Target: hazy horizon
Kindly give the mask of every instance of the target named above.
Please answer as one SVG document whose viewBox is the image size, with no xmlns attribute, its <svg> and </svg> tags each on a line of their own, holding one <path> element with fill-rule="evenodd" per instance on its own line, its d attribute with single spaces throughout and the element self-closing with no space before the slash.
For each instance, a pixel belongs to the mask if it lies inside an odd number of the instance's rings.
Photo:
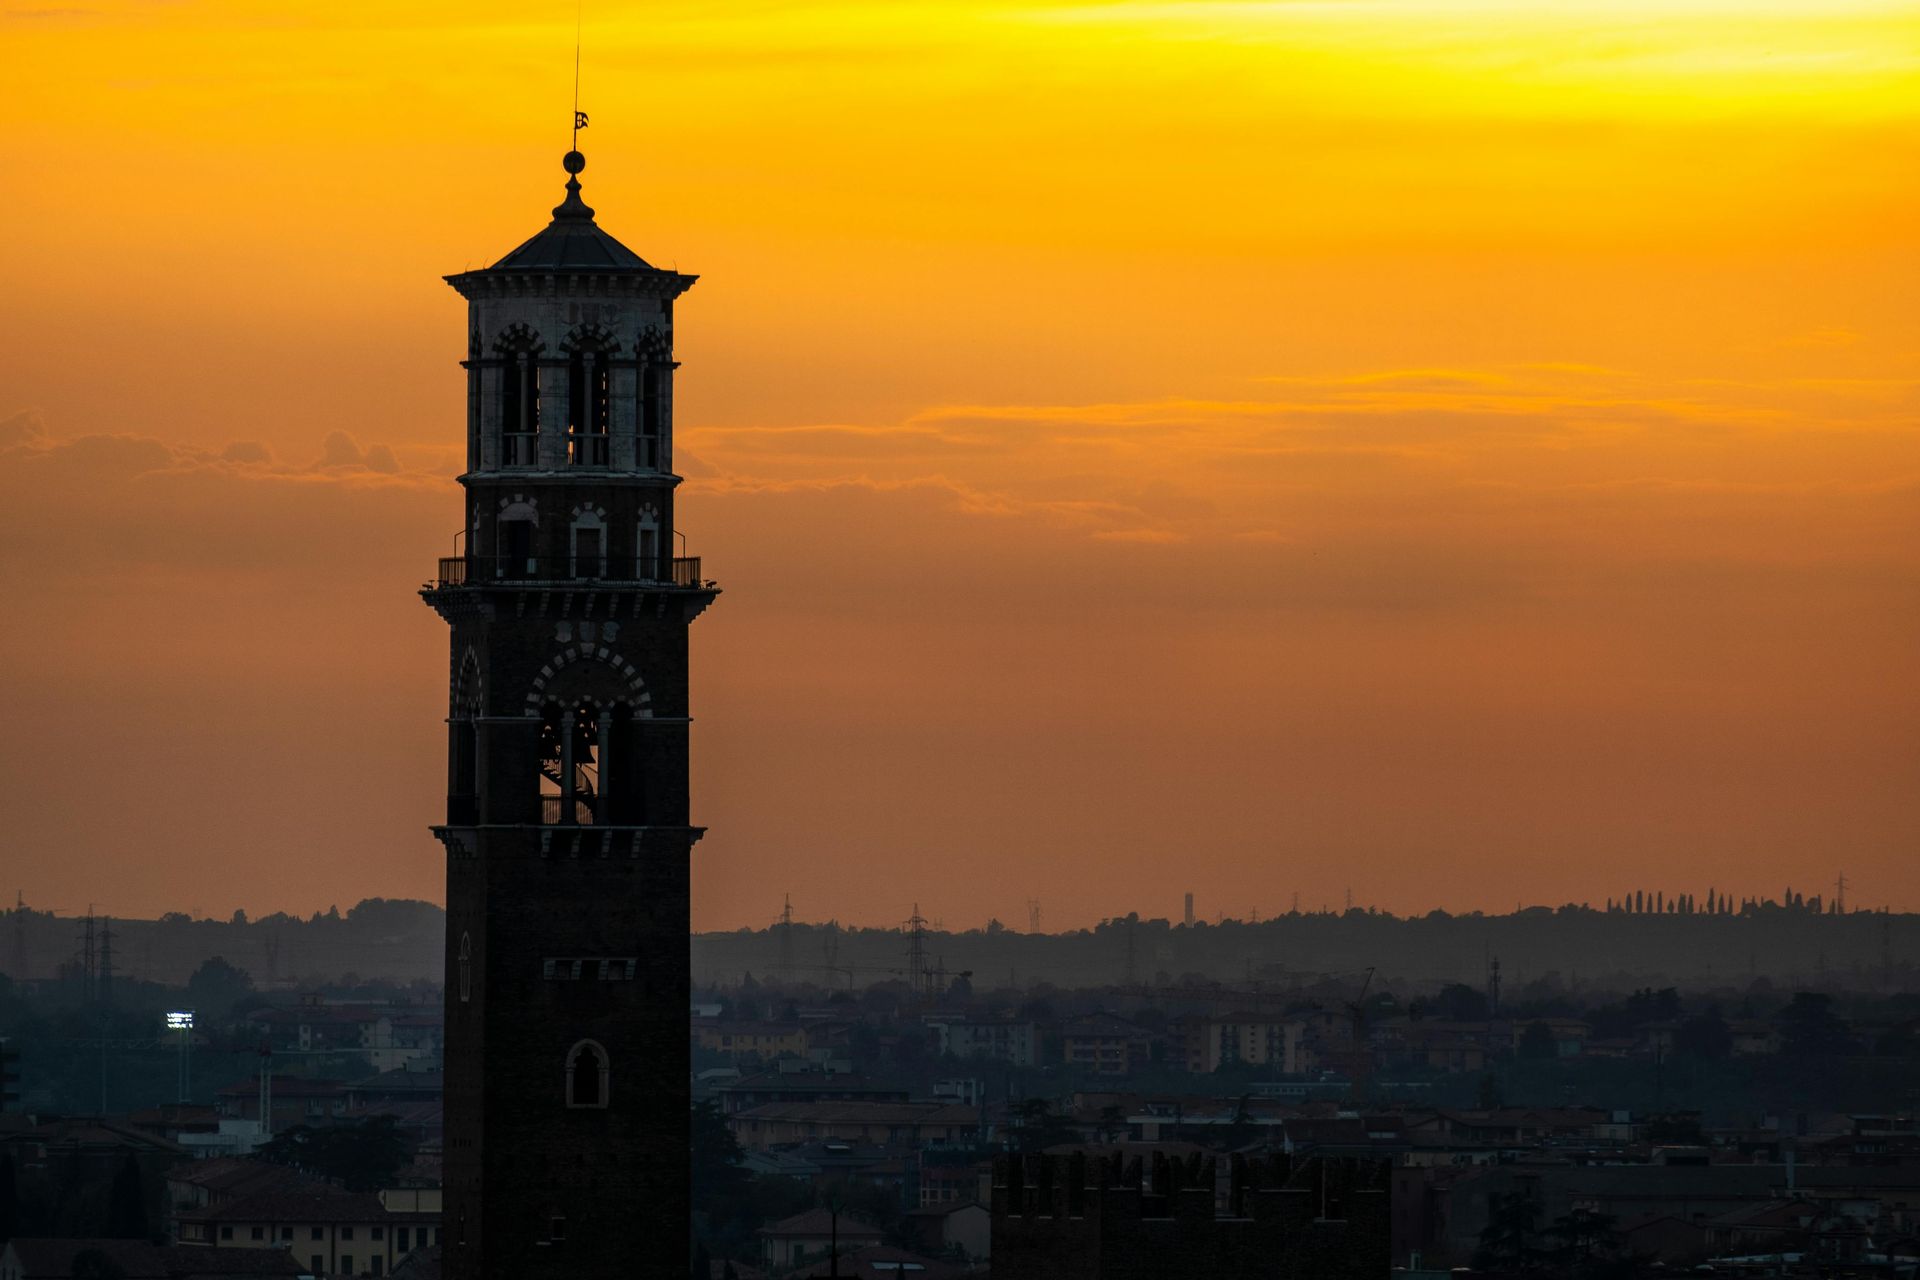
<svg viewBox="0 0 1920 1280">
<path fill-rule="evenodd" d="M 1634 888 L 1827 891 L 1843 869 L 1854 901 L 1920 909 L 1920 667 L 1920 247 L 1920 23 L 1886 2 L 1636 5 L 871 3 L 722 13 L 687 3 L 587 11 L 583 192 L 605 228 L 655 264 L 701 274 L 676 311 L 678 520 L 724 595 L 692 628 L 693 927 L 764 925 L 789 891 L 807 915 L 1020 924 L 1036 898 L 1051 930 L 1195 893 L 1203 915 L 1325 904 L 1464 911 L 1615 897 Z M 441 275 L 494 260 L 540 228 L 561 195 L 576 12 L 498 5 L 103 3 L 0 14 L 16 57 L 0 120 L 10 199 L 0 211 L 0 450 L 4 850 L 9 890 L 71 910 L 316 909 L 359 896 L 441 897 L 448 671 L 444 625 L 414 595 L 458 527 L 465 311 Z"/>
</svg>

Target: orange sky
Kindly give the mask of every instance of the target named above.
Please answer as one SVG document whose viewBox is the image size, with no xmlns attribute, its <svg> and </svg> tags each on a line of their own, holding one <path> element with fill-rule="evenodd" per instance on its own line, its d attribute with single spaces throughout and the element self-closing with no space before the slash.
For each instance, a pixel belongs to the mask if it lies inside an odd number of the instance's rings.
<svg viewBox="0 0 1920 1280">
<path fill-rule="evenodd" d="M 703 275 L 679 312 L 683 528 L 728 592 L 695 626 L 696 924 L 764 924 L 790 890 L 802 918 L 1024 922 L 1029 897 L 1055 929 L 1130 910 L 1173 915 L 1189 889 L 1206 915 L 1355 900 L 1405 911 L 1599 899 L 1639 887 L 1775 894 L 1849 875 L 1856 900 L 1920 910 L 1920 667 L 1920 10 L 1874 0 L 1205 0 L 1199 3 L 592 3 L 585 14 L 586 194 L 605 226 L 655 263 Z M 371 895 L 439 897 L 445 628 L 411 593 L 457 528 L 464 305 L 439 276 L 494 259 L 540 226 L 560 193 L 575 11 L 562 3 L 0 2 L 0 498 L 2 871 L 37 905 L 119 912 L 311 910 Z"/>
</svg>

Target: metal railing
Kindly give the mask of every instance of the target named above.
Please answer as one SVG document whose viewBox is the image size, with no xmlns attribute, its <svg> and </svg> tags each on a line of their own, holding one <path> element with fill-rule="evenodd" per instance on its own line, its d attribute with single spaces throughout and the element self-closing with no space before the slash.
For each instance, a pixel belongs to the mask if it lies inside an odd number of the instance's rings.
<svg viewBox="0 0 1920 1280">
<path fill-rule="evenodd" d="M 435 586 L 443 588 L 518 582 L 642 583 L 693 589 L 711 584 L 702 577 L 701 557 L 675 557 L 663 563 L 649 561 L 643 565 L 633 557 L 500 557 L 466 556 L 439 558 Z"/>
</svg>

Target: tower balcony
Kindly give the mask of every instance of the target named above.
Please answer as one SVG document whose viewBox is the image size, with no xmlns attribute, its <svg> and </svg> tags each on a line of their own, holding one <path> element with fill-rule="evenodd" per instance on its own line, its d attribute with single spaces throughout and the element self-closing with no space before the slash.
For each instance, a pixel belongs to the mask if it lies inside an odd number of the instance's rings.
<svg viewBox="0 0 1920 1280">
<path fill-rule="evenodd" d="M 434 589 L 469 587 L 560 584 L 637 585 L 691 589 L 711 588 L 716 584 L 702 576 L 702 557 L 675 557 L 665 563 L 665 575 L 659 562 L 642 563 L 632 557 L 538 557 L 465 556 L 439 558 L 437 577 L 427 585 Z"/>
</svg>

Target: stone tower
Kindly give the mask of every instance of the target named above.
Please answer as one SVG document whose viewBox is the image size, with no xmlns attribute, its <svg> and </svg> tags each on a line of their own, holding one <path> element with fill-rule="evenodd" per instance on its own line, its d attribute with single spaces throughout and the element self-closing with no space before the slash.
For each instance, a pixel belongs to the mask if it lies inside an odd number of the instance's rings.
<svg viewBox="0 0 1920 1280">
<path fill-rule="evenodd" d="M 689 852 L 702 830 L 688 823 L 688 625 L 718 594 L 695 558 L 674 555 L 672 435 L 673 303 L 696 278 L 653 267 L 597 226 L 580 193 L 581 154 L 566 154 L 567 192 L 547 227 L 491 266 L 446 278 L 468 302 L 464 554 L 444 560 L 422 596 L 451 625 L 447 823 L 434 829 L 448 856 L 443 1270 L 450 1277 L 685 1276 L 687 1265 L 689 1092 L 688 1007 Z"/>
</svg>

